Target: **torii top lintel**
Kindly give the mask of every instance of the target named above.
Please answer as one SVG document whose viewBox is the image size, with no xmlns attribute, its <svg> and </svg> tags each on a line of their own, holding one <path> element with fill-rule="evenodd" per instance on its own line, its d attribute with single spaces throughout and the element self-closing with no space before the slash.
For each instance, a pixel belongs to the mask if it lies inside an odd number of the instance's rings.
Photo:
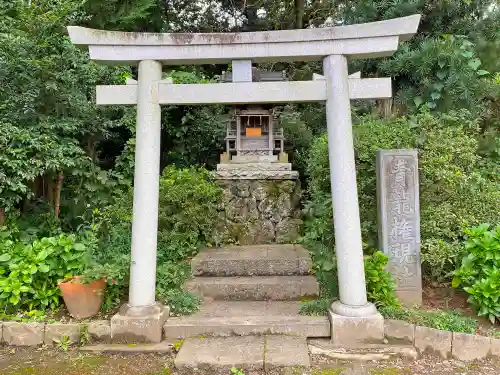
<svg viewBox="0 0 500 375">
<path fill-rule="evenodd" d="M 225 63 L 240 59 L 248 59 L 254 62 L 319 60 L 328 55 L 344 55 L 351 59 L 369 58 L 388 56 L 397 50 L 399 42 L 408 40 L 416 33 L 420 19 L 420 14 L 370 23 L 324 28 L 238 33 L 140 33 L 97 30 L 69 25 L 68 30 L 73 45 L 88 46 L 91 59 L 105 63 L 118 64 L 135 64 L 142 60 L 157 60 L 167 65 L 190 64 Z"/>
</svg>

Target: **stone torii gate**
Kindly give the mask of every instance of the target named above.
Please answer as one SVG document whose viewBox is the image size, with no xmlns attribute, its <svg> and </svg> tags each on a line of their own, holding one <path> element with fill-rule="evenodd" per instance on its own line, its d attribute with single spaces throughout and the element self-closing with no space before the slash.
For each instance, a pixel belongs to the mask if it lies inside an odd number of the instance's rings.
<svg viewBox="0 0 500 375">
<path fill-rule="evenodd" d="M 358 76 L 348 76 L 347 60 L 389 56 L 397 50 L 399 43 L 410 39 L 417 30 L 421 15 L 412 16 L 364 24 L 328 28 L 240 33 L 182 34 L 131 33 L 95 30 L 79 27 L 68 26 L 70 38 L 75 45 L 87 47 L 91 59 L 101 63 L 139 65 L 138 81 L 130 80 L 124 86 L 97 86 L 97 105 L 137 105 L 137 119 L 130 286 L 129 301 L 112 320 L 112 335 L 116 337 L 129 334 L 155 341 L 161 340 L 161 327 L 168 314 L 168 309 L 155 302 L 157 232 L 160 159 L 161 105 L 176 104 L 246 104 L 257 103 L 326 102 L 329 153 L 340 299 L 331 306 L 332 341 L 341 344 L 347 336 L 366 337 L 366 332 L 375 330 L 383 335 L 383 320 L 373 304 L 368 303 L 365 283 L 351 116 L 350 99 L 391 98 L 391 78 L 362 79 Z M 323 76 L 315 75 L 312 81 L 286 82 L 252 82 L 252 63 L 276 61 L 306 61 L 323 60 Z M 212 84 L 176 84 L 162 79 L 162 65 L 201 64 L 225 64 L 233 62 L 233 82 Z"/>
</svg>

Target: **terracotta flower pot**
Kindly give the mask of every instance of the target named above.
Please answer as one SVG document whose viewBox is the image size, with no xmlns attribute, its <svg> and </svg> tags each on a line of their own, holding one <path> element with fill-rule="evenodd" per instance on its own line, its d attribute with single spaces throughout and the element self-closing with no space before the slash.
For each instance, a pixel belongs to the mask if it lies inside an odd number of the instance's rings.
<svg viewBox="0 0 500 375">
<path fill-rule="evenodd" d="M 68 281 L 58 283 L 59 285 L 60 291 L 66 306 L 71 316 L 78 319 L 87 318 L 95 315 L 100 311 L 103 301 L 104 295 L 106 288 L 106 281 L 101 279 L 94 281 L 90 284 L 79 282 L 79 278 L 78 276 Z"/>
</svg>

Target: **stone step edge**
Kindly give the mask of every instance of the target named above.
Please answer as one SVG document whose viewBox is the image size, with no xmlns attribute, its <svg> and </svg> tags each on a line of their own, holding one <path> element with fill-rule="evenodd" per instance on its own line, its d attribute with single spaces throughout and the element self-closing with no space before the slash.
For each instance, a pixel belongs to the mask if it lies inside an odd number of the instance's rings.
<svg viewBox="0 0 500 375">
<path fill-rule="evenodd" d="M 290 285 L 294 283 L 307 281 L 316 280 L 314 275 L 275 275 L 271 275 L 267 276 L 196 276 L 186 282 L 189 283 L 202 283 L 210 281 L 210 285 L 232 284 L 233 285 L 249 285 L 253 286 L 258 285 L 277 285 L 283 286 L 283 282 L 289 281 Z"/>
<path fill-rule="evenodd" d="M 210 277 L 198 276 L 193 278 L 184 285 L 184 289 L 203 298 L 208 297 L 216 300 L 237 301 L 249 300 L 258 301 L 296 301 L 306 297 L 319 296 L 319 284 L 313 275 L 304 275 L 302 276 L 257 276 L 253 277 L 241 276 L 219 277 Z"/>
<path fill-rule="evenodd" d="M 301 337 L 312 337 L 316 338 L 325 337 L 330 337 L 331 333 L 331 328 L 330 323 L 327 317 L 289 316 L 251 316 L 247 317 L 192 318 L 192 320 L 184 318 L 174 318 L 164 324 L 163 328 L 164 338 L 171 339 L 177 339 L 180 337 L 215 337 L 269 335 L 287 335 Z"/>
<path fill-rule="evenodd" d="M 172 352 L 173 348 L 173 344 L 169 340 L 158 343 L 152 344 L 106 344 L 88 345 L 82 346 L 79 350 L 83 352 L 102 353 L 161 353 L 163 354 Z"/>
</svg>

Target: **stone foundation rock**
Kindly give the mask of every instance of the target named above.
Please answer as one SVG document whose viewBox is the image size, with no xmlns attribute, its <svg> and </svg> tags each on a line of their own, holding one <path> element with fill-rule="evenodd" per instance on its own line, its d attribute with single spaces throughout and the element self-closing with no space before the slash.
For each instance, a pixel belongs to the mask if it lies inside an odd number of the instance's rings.
<svg viewBox="0 0 500 375">
<path fill-rule="evenodd" d="M 273 243 L 289 243 L 298 239 L 300 235 L 300 230 L 302 223 L 300 216 L 299 206 L 301 194 L 299 180 L 281 180 L 217 179 L 218 184 L 223 188 L 223 199 L 219 208 L 220 216 L 219 224 L 215 236 L 218 243 L 238 243 L 242 245 Z"/>
</svg>

